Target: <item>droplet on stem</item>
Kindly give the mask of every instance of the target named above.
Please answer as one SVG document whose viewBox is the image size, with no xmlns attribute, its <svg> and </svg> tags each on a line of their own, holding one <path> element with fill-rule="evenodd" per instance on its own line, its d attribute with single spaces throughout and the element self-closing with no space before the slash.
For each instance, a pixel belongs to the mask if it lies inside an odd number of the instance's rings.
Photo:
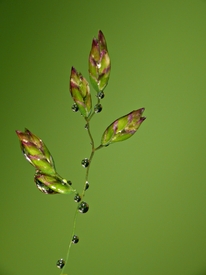
<svg viewBox="0 0 206 275">
<path fill-rule="evenodd" d="M 45 185 L 37 179 L 35 179 L 35 182 L 38 189 L 42 192 L 46 194 L 56 194 L 56 192 L 51 189 L 47 186 Z"/>
<path fill-rule="evenodd" d="M 90 182 L 86 181 L 85 186 L 85 192 L 89 187 L 89 183 Z"/>
<path fill-rule="evenodd" d="M 86 158 L 82 160 L 81 163 L 84 168 L 88 167 L 89 166 L 89 162 L 88 158 Z"/>
<path fill-rule="evenodd" d="M 66 262 L 62 259 L 61 259 L 57 261 L 56 266 L 60 269 L 62 269 L 64 267 L 65 263 Z"/>
<path fill-rule="evenodd" d="M 97 97 L 100 99 L 103 99 L 104 97 L 105 96 L 103 91 L 101 91 L 97 93 Z"/>
<path fill-rule="evenodd" d="M 71 187 L 72 183 L 70 180 L 69 180 L 68 179 L 67 184 L 69 184 Z"/>
<path fill-rule="evenodd" d="M 70 185 L 71 187 L 72 183 L 70 180 L 63 179 L 62 182 L 63 185 L 68 185 L 66 186 Z"/>
<path fill-rule="evenodd" d="M 72 106 L 72 110 L 73 112 L 77 112 L 79 109 L 76 103 L 75 102 Z"/>
<path fill-rule="evenodd" d="M 75 203 L 76 202 L 80 202 L 81 200 L 81 198 L 79 194 L 76 194 L 74 198 Z"/>
<path fill-rule="evenodd" d="M 88 130 L 89 124 L 88 126 L 88 122 L 87 125 L 86 123 L 84 128 L 87 130 Z"/>
<path fill-rule="evenodd" d="M 100 104 L 96 104 L 94 108 L 95 113 L 98 113 L 102 111 L 102 105 Z"/>
<path fill-rule="evenodd" d="M 80 213 L 86 213 L 89 209 L 89 205 L 85 202 L 81 202 L 79 205 L 78 210 Z"/>
<path fill-rule="evenodd" d="M 79 242 L 79 237 L 75 235 L 74 235 L 72 239 L 72 243 L 74 243 L 75 244 Z"/>
</svg>

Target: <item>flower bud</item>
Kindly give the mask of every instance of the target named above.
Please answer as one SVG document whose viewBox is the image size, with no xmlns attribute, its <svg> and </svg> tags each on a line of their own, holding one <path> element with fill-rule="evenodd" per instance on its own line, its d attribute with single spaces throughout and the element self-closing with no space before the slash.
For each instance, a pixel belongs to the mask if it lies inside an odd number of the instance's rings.
<svg viewBox="0 0 206 275">
<path fill-rule="evenodd" d="M 46 194 L 69 194 L 76 191 L 71 187 L 71 182 L 66 180 L 59 176 L 55 169 L 54 161 L 49 151 L 46 146 L 41 139 L 36 136 L 27 129 L 25 129 L 25 133 L 17 130 L 16 132 L 20 141 L 20 145 L 24 155 L 27 160 L 35 167 L 36 171 L 34 178 L 37 188 L 42 192 Z"/>
<path fill-rule="evenodd" d="M 32 133 L 27 129 L 25 129 L 25 133 L 17 130 L 16 132 L 20 141 L 20 145 L 23 153 L 25 157 L 36 169 L 41 171 L 42 173 L 50 175 L 56 175 L 56 172 L 53 158 L 43 141 Z"/>
<path fill-rule="evenodd" d="M 112 143 L 116 142 L 123 141 L 131 137 L 137 130 L 140 126 L 142 122 L 147 118 L 143 117 L 142 118 L 143 111 L 144 113 L 144 108 L 140 108 L 142 109 L 135 110 L 124 116 L 116 120 L 111 124 L 107 128 L 103 134 L 101 142 L 101 145 L 106 146 L 107 146 Z"/>
<path fill-rule="evenodd" d="M 96 91 L 97 92 L 103 91 L 107 85 L 109 79 L 111 67 L 111 63 L 107 48 L 105 37 L 101 31 L 99 31 L 98 35 L 98 39 L 94 38 L 92 42 L 92 45 L 89 57 L 89 70 L 90 80 L 92 85 Z"/>
<path fill-rule="evenodd" d="M 89 84 L 85 78 L 80 73 L 79 74 L 73 66 L 71 70 L 70 81 L 70 89 L 71 95 L 74 101 L 77 105 L 83 117 L 87 118 L 90 114 L 92 106 L 92 101 L 91 97 Z"/>
<path fill-rule="evenodd" d="M 53 176 L 43 174 L 39 171 L 37 171 L 34 177 L 34 180 L 38 189 L 42 192 L 48 194 L 70 194 L 75 191 L 68 182 L 68 181 L 60 177 L 59 175 Z"/>
</svg>

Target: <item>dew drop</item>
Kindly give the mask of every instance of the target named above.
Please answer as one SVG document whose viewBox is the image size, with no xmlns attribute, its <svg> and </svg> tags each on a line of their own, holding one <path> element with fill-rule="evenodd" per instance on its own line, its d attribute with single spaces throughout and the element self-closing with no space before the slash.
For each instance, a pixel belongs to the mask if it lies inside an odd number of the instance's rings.
<svg viewBox="0 0 206 275">
<path fill-rule="evenodd" d="M 72 110 L 73 112 L 77 112 L 79 109 L 76 103 L 75 102 L 72 106 Z"/>
<path fill-rule="evenodd" d="M 37 187 L 42 193 L 49 194 L 57 194 L 57 192 L 56 192 L 48 187 L 48 186 L 45 185 L 37 179 L 35 179 L 35 182 Z"/>
<path fill-rule="evenodd" d="M 71 187 L 72 183 L 70 180 L 69 180 L 68 179 L 67 184 L 69 184 Z"/>
<path fill-rule="evenodd" d="M 71 187 L 72 183 L 70 180 L 63 179 L 62 181 L 62 185 L 68 185 L 66 186 L 70 185 Z"/>
<path fill-rule="evenodd" d="M 85 192 L 89 187 L 89 183 L 90 182 L 86 181 L 85 186 Z"/>
<path fill-rule="evenodd" d="M 101 91 L 97 93 L 97 97 L 100 99 L 103 99 L 104 97 L 105 96 L 103 91 Z"/>
<path fill-rule="evenodd" d="M 102 105 L 100 104 L 96 104 L 94 108 L 95 113 L 98 113 L 102 111 Z"/>
<path fill-rule="evenodd" d="M 87 130 L 88 130 L 89 124 L 88 126 L 88 122 L 87 125 L 86 123 L 84 128 Z"/>
<path fill-rule="evenodd" d="M 81 201 L 81 197 L 78 195 L 80 194 L 76 194 L 74 198 L 75 203 L 76 202 L 80 202 Z"/>
<path fill-rule="evenodd" d="M 64 267 L 65 263 L 66 262 L 62 259 L 61 259 L 57 261 L 56 266 L 60 269 L 62 269 Z"/>
<path fill-rule="evenodd" d="M 88 158 L 86 158 L 82 160 L 81 163 L 84 168 L 88 167 L 89 166 L 89 162 Z"/>
<path fill-rule="evenodd" d="M 79 242 L 79 237 L 75 235 L 74 235 L 72 239 L 72 243 L 74 243 L 75 244 Z"/>
<path fill-rule="evenodd" d="M 85 202 L 81 202 L 79 205 L 78 209 L 80 213 L 86 213 L 89 209 L 89 205 Z"/>
</svg>

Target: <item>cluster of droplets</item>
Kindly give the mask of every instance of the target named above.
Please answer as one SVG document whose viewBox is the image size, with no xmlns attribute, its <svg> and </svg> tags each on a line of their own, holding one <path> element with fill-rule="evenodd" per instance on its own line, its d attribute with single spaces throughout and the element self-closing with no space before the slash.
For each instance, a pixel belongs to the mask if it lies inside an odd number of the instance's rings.
<svg viewBox="0 0 206 275">
<path fill-rule="evenodd" d="M 97 113 L 101 112 L 102 110 L 102 105 L 99 103 L 97 103 L 94 108 L 94 112 Z M 77 104 L 75 103 L 74 102 L 71 108 L 73 112 L 78 112 L 79 109 Z M 105 96 L 103 91 L 101 91 L 97 93 L 97 98 L 100 100 L 104 98 L 104 96 Z"/>
<path fill-rule="evenodd" d="M 75 193 L 74 200 L 77 204 L 78 202 L 78 211 L 83 214 L 88 212 L 89 208 L 89 204 L 84 201 L 82 201 L 82 197 L 77 193 L 76 195 Z M 97 93 L 98 102 L 94 107 L 94 113 L 98 113 L 102 111 L 102 105 L 100 104 L 100 100 L 104 98 L 104 93 L 105 92 L 101 91 Z M 88 158 L 84 158 L 81 162 L 81 165 L 85 168 L 87 168 L 89 166 L 90 162 Z M 61 257 L 61 259 L 57 261 L 56 266 L 60 269 L 61 269 L 65 266 L 65 262 Z M 71 243 L 75 244 L 79 242 L 79 238 L 77 235 L 73 235 L 71 242 Z M 75 103 L 74 102 L 71 108 L 73 112 L 78 112 L 79 110 L 78 105 Z M 86 191 L 89 187 L 89 183 L 87 180 L 85 183 L 84 191 Z M 89 125 L 88 122 L 85 126 L 85 129 L 88 130 Z M 69 182 L 67 183 L 71 185 L 71 182 Z"/>
</svg>

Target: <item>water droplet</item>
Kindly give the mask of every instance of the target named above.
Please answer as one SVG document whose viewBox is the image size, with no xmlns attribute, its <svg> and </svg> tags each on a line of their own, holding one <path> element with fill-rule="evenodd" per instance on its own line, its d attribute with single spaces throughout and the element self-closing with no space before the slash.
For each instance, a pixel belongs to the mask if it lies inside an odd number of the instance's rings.
<svg viewBox="0 0 206 275">
<path fill-rule="evenodd" d="M 89 162 L 88 158 L 86 158 L 82 160 L 81 163 L 84 168 L 88 167 L 89 166 Z"/>
<path fill-rule="evenodd" d="M 97 62 L 96 64 L 97 68 L 101 68 L 101 63 Z"/>
<path fill-rule="evenodd" d="M 62 185 L 68 185 L 66 186 L 70 185 L 71 187 L 72 183 L 70 180 L 63 179 L 62 181 Z"/>
<path fill-rule="evenodd" d="M 72 106 L 72 110 L 73 112 L 77 112 L 79 109 L 77 104 L 75 102 Z"/>
<path fill-rule="evenodd" d="M 74 198 L 75 203 L 76 202 L 80 202 L 81 201 L 81 197 L 78 195 L 80 194 L 76 194 Z"/>
<path fill-rule="evenodd" d="M 89 187 L 89 182 L 87 180 L 85 186 L 85 192 Z"/>
<path fill-rule="evenodd" d="M 57 192 L 56 192 L 48 187 L 49 186 L 44 185 L 43 183 L 36 179 L 35 178 L 35 182 L 38 189 L 42 192 L 46 194 L 57 194 Z"/>
<path fill-rule="evenodd" d="M 56 266 L 60 269 L 62 269 L 64 267 L 65 263 L 66 262 L 62 259 L 61 259 L 57 261 Z"/>
<path fill-rule="evenodd" d="M 84 127 L 87 131 L 88 129 L 88 125 L 89 127 L 88 123 L 84 125 L 86 126 Z"/>
<path fill-rule="evenodd" d="M 105 96 L 103 91 L 101 91 L 97 93 L 97 97 L 100 99 L 103 99 L 104 97 Z"/>
<path fill-rule="evenodd" d="M 81 202 L 79 205 L 78 209 L 80 213 L 86 213 L 89 209 L 89 205 L 85 202 Z"/>
<path fill-rule="evenodd" d="M 79 242 L 79 237 L 75 235 L 74 235 L 72 239 L 72 243 L 74 243 L 75 244 Z"/>
<path fill-rule="evenodd" d="M 102 105 L 100 104 L 96 104 L 94 108 L 95 113 L 98 113 L 102 111 Z"/>
</svg>

